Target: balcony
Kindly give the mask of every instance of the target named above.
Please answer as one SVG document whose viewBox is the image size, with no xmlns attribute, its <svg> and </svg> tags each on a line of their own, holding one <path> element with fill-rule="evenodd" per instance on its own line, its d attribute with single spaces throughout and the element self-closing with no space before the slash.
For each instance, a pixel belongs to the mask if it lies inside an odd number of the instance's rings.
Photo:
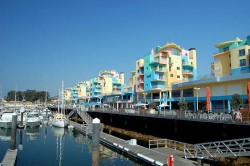
<svg viewBox="0 0 250 166">
<path fill-rule="evenodd" d="M 142 76 L 145 74 L 141 72 L 140 71 L 139 75 Z"/>
<path fill-rule="evenodd" d="M 160 59 L 162 58 L 159 59 L 157 58 L 155 59 L 149 63 L 149 65 L 154 66 L 161 65 L 159 64 L 163 65 L 166 65 L 167 63 L 166 59 Z"/>
<path fill-rule="evenodd" d="M 157 90 L 162 88 L 163 87 L 156 85 L 154 85 L 153 84 L 152 89 Z"/>
<path fill-rule="evenodd" d="M 188 71 L 183 71 L 182 74 L 184 75 L 193 76 L 194 75 L 193 72 L 190 71 L 186 72 Z"/>
<path fill-rule="evenodd" d="M 160 78 L 156 78 L 152 81 L 155 82 L 165 82 L 167 80 L 163 77 L 158 77 Z"/>
<path fill-rule="evenodd" d="M 143 83 L 144 83 L 144 79 L 139 79 L 138 82 Z"/>
<path fill-rule="evenodd" d="M 153 69 L 156 71 L 154 72 L 163 73 L 167 71 L 164 69 Z"/>
<path fill-rule="evenodd" d="M 121 90 L 121 87 L 115 86 L 113 86 L 113 90 Z"/>
<path fill-rule="evenodd" d="M 96 85 L 95 88 L 101 89 L 102 88 L 101 85 Z"/>
<path fill-rule="evenodd" d="M 144 68 L 144 64 L 141 64 L 140 62 L 139 66 L 140 68 Z"/>
<path fill-rule="evenodd" d="M 183 67 L 192 68 L 194 68 L 194 66 L 190 64 L 186 63 L 182 64 Z"/>
<path fill-rule="evenodd" d="M 122 92 L 117 90 L 113 90 L 113 94 L 121 94 Z"/>
<path fill-rule="evenodd" d="M 94 89 L 94 93 L 101 93 L 103 91 L 100 89 Z"/>
</svg>

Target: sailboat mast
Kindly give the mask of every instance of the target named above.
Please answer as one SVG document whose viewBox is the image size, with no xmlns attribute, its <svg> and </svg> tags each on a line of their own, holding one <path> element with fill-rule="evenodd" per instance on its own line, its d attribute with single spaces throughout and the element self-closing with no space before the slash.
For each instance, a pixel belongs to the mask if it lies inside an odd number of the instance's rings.
<svg viewBox="0 0 250 166">
<path fill-rule="evenodd" d="M 62 97 L 61 95 L 62 100 L 61 98 L 62 102 L 61 108 L 62 110 L 63 115 L 64 113 L 64 94 L 63 87 L 64 89 L 63 85 L 64 87 L 64 81 L 62 81 L 62 93 L 61 91 L 62 95 L 61 93 Z"/>
<path fill-rule="evenodd" d="M 47 90 L 46 88 L 45 99 L 45 108 L 46 110 L 47 98 Z"/>
<path fill-rule="evenodd" d="M 58 101 L 58 113 L 60 113 L 60 90 L 59 88 Z"/>
</svg>

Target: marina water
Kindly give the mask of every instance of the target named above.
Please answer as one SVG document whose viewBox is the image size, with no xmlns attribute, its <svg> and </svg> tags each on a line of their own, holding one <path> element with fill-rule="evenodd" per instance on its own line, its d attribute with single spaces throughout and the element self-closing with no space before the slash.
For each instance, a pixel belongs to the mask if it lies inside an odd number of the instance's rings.
<svg viewBox="0 0 250 166">
<path fill-rule="evenodd" d="M 42 165 L 52 166 L 59 165 L 57 166 L 78 165 L 92 165 L 109 166 L 124 165 L 133 166 L 143 165 L 133 160 L 133 161 L 124 156 L 117 153 L 102 145 L 100 145 L 99 150 L 99 157 L 94 157 L 92 150 L 92 144 L 91 139 L 84 135 L 74 130 L 70 130 L 66 128 L 57 128 L 52 126 L 46 125 L 42 125 L 37 127 L 28 127 L 22 130 L 18 129 L 16 137 L 17 137 L 17 145 L 18 153 L 17 157 L 16 166 L 37 166 Z M 0 161 L 2 160 L 7 150 L 10 146 L 11 134 L 11 129 L 0 128 Z"/>
</svg>

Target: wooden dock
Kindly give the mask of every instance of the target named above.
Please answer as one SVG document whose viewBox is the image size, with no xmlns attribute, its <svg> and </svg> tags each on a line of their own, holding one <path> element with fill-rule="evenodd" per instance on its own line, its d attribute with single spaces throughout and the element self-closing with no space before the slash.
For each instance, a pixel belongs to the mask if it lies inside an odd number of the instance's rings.
<svg viewBox="0 0 250 166">
<path fill-rule="evenodd" d="M 148 164 L 162 166 L 167 163 L 166 162 L 167 158 L 171 155 L 175 156 L 174 157 L 174 163 L 175 165 L 179 165 L 192 166 L 197 165 L 197 162 L 183 158 L 183 152 L 175 150 L 169 148 L 151 149 L 143 147 L 139 145 L 131 145 L 128 140 L 124 140 L 105 133 L 104 132 L 100 132 L 100 141 L 102 144 L 107 146 L 124 154 L 137 160 L 143 161 L 144 162 Z M 75 128 L 78 131 L 88 135 L 88 136 L 92 137 L 92 136 L 91 132 L 87 133 L 85 133 L 86 129 L 85 127 L 81 127 L 81 124 L 71 123 Z"/>
<path fill-rule="evenodd" d="M 17 148 L 16 150 L 12 150 L 8 149 L 1 163 L 0 162 L 0 166 L 14 166 L 16 161 L 17 155 Z"/>
</svg>

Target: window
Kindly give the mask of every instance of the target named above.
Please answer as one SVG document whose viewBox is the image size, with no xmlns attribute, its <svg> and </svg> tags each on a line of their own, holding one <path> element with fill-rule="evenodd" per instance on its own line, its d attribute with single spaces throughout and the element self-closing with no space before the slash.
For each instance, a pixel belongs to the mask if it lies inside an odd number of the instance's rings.
<svg viewBox="0 0 250 166">
<path fill-rule="evenodd" d="M 177 67 L 177 70 L 180 70 L 180 67 Z"/>
<path fill-rule="evenodd" d="M 173 74 L 170 74 L 170 77 L 173 77 Z"/>
<path fill-rule="evenodd" d="M 240 62 L 240 68 L 242 66 L 246 66 L 246 59 L 241 59 Z"/>
<path fill-rule="evenodd" d="M 248 55 L 250 55 L 250 49 L 248 49 Z"/>
<path fill-rule="evenodd" d="M 223 48 L 223 52 L 228 51 L 229 50 L 229 46 Z"/>
<path fill-rule="evenodd" d="M 220 59 L 219 58 L 215 58 L 214 61 L 214 63 L 220 63 Z"/>
<path fill-rule="evenodd" d="M 230 68 L 231 67 L 231 63 L 229 63 Z"/>
<path fill-rule="evenodd" d="M 231 58 L 231 54 L 229 54 L 229 58 Z"/>
<path fill-rule="evenodd" d="M 148 70 L 148 67 L 146 67 L 146 70 Z"/>
<path fill-rule="evenodd" d="M 239 49 L 239 56 L 244 56 L 245 54 L 245 49 L 241 49 L 240 51 Z"/>
<path fill-rule="evenodd" d="M 138 67 L 139 66 L 139 62 L 137 62 Z"/>
<path fill-rule="evenodd" d="M 169 71 L 171 71 L 171 66 L 169 66 Z"/>
<path fill-rule="evenodd" d="M 180 78 L 180 75 L 177 75 L 177 78 Z"/>
<path fill-rule="evenodd" d="M 137 73 L 139 73 L 139 70 L 137 70 Z"/>
</svg>

